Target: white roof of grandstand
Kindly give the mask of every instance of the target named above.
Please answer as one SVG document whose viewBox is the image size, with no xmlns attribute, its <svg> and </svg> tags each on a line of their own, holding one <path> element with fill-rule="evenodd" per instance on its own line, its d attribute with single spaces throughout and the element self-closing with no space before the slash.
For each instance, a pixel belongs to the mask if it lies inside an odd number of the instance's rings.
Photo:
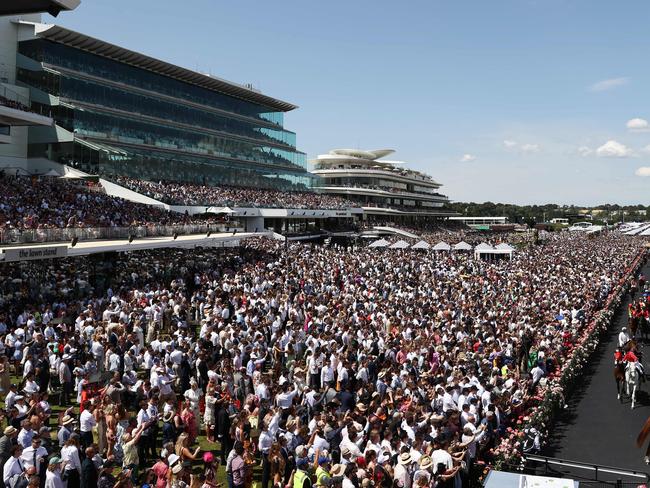
<svg viewBox="0 0 650 488">
<path fill-rule="evenodd" d="M 645 236 L 646 236 L 650 235 L 650 227 L 648 227 L 643 230 L 643 231 L 636 235 Z"/>
<path fill-rule="evenodd" d="M 438 243 L 433 247 L 433 250 L 438 251 L 449 251 L 451 250 L 451 246 L 447 243 L 443 241 L 442 241 Z"/>
<path fill-rule="evenodd" d="M 380 248 L 387 247 L 389 244 L 389 242 L 383 239 L 378 239 L 380 240 L 375 241 L 369 245 L 369 247 L 374 248 Z"/>
<path fill-rule="evenodd" d="M 411 246 L 411 249 L 416 249 L 427 250 L 431 248 L 430 244 L 423 240 L 422 240 Z"/>
<path fill-rule="evenodd" d="M 261 104 L 277 110 L 288 111 L 295 109 L 296 105 L 265 95 L 251 87 L 231 82 L 209 75 L 202 74 L 104 41 L 89 36 L 58 25 L 19 21 L 18 22 L 26 24 L 31 24 L 35 26 L 35 34 L 40 37 L 122 63 L 127 64 L 206 89 L 225 94 L 248 101 Z"/>
<path fill-rule="evenodd" d="M 454 251 L 455 250 L 468 251 L 472 250 L 472 246 L 469 244 L 463 241 L 461 241 L 453 246 Z"/>
<path fill-rule="evenodd" d="M 494 247 L 498 250 L 514 251 L 515 249 L 514 247 L 506 243 L 501 243 Z"/>
<path fill-rule="evenodd" d="M 390 247 L 389 245 L 389 249 L 406 249 L 410 247 L 410 244 L 407 242 L 403 240 L 399 240 L 393 244 Z"/>
</svg>

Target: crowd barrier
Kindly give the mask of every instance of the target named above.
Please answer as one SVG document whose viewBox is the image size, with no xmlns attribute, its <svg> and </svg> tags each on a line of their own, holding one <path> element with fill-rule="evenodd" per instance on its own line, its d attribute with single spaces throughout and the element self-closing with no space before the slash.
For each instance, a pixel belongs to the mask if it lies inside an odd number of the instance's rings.
<svg viewBox="0 0 650 488">
<path fill-rule="evenodd" d="M 240 227 L 231 227 L 221 224 L 187 224 L 185 225 L 154 225 L 122 227 L 55 228 L 33 229 L 20 230 L 16 229 L 0 229 L 0 244 L 14 244 L 60 242 L 70 241 L 75 238 L 80 241 L 91 240 L 105 240 L 128 239 L 131 235 L 135 238 L 154 237 L 166 237 L 174 235 L 201 234 L 210 231 L 214 233 L 231 232 L 236 229 L 241 232 Z"/>
</svg>

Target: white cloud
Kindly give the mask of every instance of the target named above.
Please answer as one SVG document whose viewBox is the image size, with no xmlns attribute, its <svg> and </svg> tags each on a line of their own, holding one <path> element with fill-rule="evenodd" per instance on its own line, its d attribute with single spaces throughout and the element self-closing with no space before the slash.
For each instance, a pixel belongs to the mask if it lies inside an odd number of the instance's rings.
<svg viewBox="0 0 650 488">
<path fill-rule="evenodd" d="M 630 131 L 637 132 L 643 132 L 648 131 L 649 127 L 648 121 L 644 119 L 640 118 L 634 118 L 627 121 L 626 126 Z"/>
<path fill-rule="evenodd" d="M 592 155 L 594 151 L 590 148 L 586 146 L 581 146 L 579 147 L 578 147 L 577 151 L 580 156 L 585 157 Z"/>
<path fill-rule="evenodd" d="M 504 140 L 503 145 L 506 150 L 512 151 L 516 150 L 523 154 L 530 154 L 539 152 L 541 150 L 541 146 L 539 144 L 525 143 L 521 144 L 516 141 L 512 140 Z"/>
<path fill-rule="evenodd" d="M 524 144 L 522 145 L 521 146 L 521 151 L 526 154 L 530 154 L 539 152 L 541 149 L 540 145 L 536 144 Z"/>
<path fill-rule="evenodd" d="M 650 167 L 640 167 L 635 171 L 635 175 L 643 177 L 649 177 L 650 175 Z"/>
<path fill-rule="evenodd" d="M 640 150 L 643 153 L 650 154 L 650 145 L 647 145 Z"/>
<path fill-rule="evenodd" d="M 619 158 L 624 158 L 632 156 L 632 150 L 626 146 L 614 140 L 609 140 L 604 144 L 596 149 L 596 153 L 598 157 Z"/>
<path fill-rule="evenodd" d="M 593 92 L 600 92 L 612 89 L 621 86 L 627 85 L 630 79 L 626 77 L 615 78 L 602 80 L 595 83 L 590 86 L 589 90 Z"/>
<path fill-rule="evenodd" d="M 471 154 L 467 153 L 461 157 L 459 161 L 462 162 L 472 162 L 476 160 L 476 156 L 475 156 Z"/>
</svg>

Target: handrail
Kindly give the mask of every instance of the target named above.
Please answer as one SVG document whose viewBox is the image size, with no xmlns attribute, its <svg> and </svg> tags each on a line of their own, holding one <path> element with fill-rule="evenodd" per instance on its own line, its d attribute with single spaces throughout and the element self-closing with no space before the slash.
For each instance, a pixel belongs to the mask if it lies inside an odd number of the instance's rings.
<svg viewBox="0 0 650 488">
<path fill-rule="evenodd" d="M 587 463 L 576 461 L 531 454 L 528 454 L 524 456 L 525 461 L 530 461 L 544 464 L 547 470 L 549 465 L 554 465 L 580 469 L 591 471 L 595 473 L 595 479 L 597 482 L 599 473 L 605 473 L 641 479 L 645 482 L 650 481 L 650 474 L 632 470 L 627 470 L 616 467 L 591 463 Z"/>
<path fill-rule="evenodd" d="M 140 238 L 145 237 L 160 237 L 177 235 L 196 234 L 211 232 L 231 232 L 236 229 L 240 233 L 244 228 L 232 222 L 225 223 L 216 223 L 174 224 L 164 225 L 154 224 L 123 227 L 77 227 L 55 228 L 21 229 L 12 229 L 0 228 L 0 244 L 16 244 L 37 243 L 58 242 L 69 241 L 75 238 L 80 241 L 107 239 L 123 239 L 132 236 Z"/>
<path fill-rule="evenodd" d="M 13 101 L 19 103 L 27 108 L 31 108 L 31 102 L 28 97 L 24 96 L 13 90 L 12 90 L 5 85 L 0 85 L 0 98 L 5 98 L 6 100 Z"/>
</svg>

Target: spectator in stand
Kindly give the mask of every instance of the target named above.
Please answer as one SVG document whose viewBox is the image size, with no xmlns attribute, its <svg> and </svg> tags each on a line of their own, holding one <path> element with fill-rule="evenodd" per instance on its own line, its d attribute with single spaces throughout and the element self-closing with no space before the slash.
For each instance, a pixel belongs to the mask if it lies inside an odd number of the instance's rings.
<svg viewBox="0 0 650 488">
<path fill-rule="evenodd" d="M 225 206 L 243 207 L 313 209 L 330 209 L 339 210 L 352 207 L 357 208 L 359 204 L 337 196 L 301 191 L 286 191 L 248 187 L 222 186 L 210 186 L 170 181 L 163 181 L 155 182 L 120 176 L 116 176 L 112 179 L 117 183 L 137 192 L 166 203 L 176 205 Z"/>
</svg>

